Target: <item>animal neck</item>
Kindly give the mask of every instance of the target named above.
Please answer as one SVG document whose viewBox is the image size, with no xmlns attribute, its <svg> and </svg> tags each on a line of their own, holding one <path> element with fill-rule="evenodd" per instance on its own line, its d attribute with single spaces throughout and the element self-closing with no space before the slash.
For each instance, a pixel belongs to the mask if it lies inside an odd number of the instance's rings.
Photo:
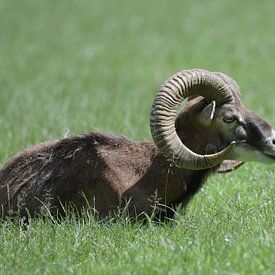
<svg viewBox="0 0 275 275">
<path fill-rule="evenodd" d="M 151 181 L 156 183 L 155 190 L 157 190 L 162 201 L 161 202 L 167 205 L 175 206 L 179 204 L 186 205 L 191 198 L 198 192 L 210 173 L 211 173 L 211 169 L 201 170 L 192 170 L 175 167 L 172 163 L 167 161 L 159 152 L 155 157 L 151 167 L 160 167 L 160 169 L 153 169 L 155 173 L 154 177 L 156 180 Z"/>
</svg>

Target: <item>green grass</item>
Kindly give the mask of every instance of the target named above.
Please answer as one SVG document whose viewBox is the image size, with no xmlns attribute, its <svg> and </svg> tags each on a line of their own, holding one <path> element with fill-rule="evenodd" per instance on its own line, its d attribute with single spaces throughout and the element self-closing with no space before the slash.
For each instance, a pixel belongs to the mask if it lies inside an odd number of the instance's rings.
<svg viewBox="0 0 275 275">
<path fill-rule="evenodd" d="M 271 0 L 256 1 L 244 0 L 219 1 L 175 1 L 153 0 L 149 1 L 63 0 L 56 1 L 28 0 L 23 1 L 1 0 L 0 5 L 0 158 L 1 165 L 13 154 L 31 145 L 44 140 L 61 137 L 68 129 L 73 133 L 95 130 L 121 133 L 136 140 L 149 139 L 149 112 L 155 91 L 169 75 L 179 70 L 193 67 L 225 72 L 236 79 L 242 90 L 242 98 L 246 105 L 275 125 L 274 95 L 275 85 L 274 71 L 275 63 L 274 9 L 275 2 Z M 27 231 L 18 223 L 2 222 L 0 229 L 0 274 L 63 274 L 68 273 L 85 274 L 272 274 L 275 268 L 274 167 L 248 163 L 233 174 L 213 177 L 189 205 L 187 215 L 178 214 L 177 222 L 163 226 L 132 224 L 122 219 L 117 222 L 97 223 L 88 216 L 82 220 L 67 219 L 59 224 L 40 219 L 33 221 Z"/>
</svg>

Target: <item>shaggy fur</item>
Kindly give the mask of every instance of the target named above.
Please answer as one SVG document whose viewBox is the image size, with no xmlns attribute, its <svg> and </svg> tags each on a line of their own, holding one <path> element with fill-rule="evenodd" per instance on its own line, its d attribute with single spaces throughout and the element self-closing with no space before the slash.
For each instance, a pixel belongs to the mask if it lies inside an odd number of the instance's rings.
<svg viewBox="0 0 275 275">
<path fill-rule="evenodd" d="M 1 216 L 14 215 L 33 217 L 40 213 L 42 207 L 47 206 L 52 215 L 64 215 L 64 208 L 70 205 L 76 212 L 88 207 L 94 209 L 96 217 L 103 218 L 112 214 L 127 203 L 129 216 L 153 215 L 157 219 L 162 220 L 173 217 L 175 208 L 180 205 L 185 206 L 188 202 L 200 188 L 210 174 L 219 167 L 197 171 L 177 168 L 160 154 L 153 141 L 135 142 L 124 137 L 92 132 L 87 134 L 64 138 L 58 141 L 46 142 L 22 152 L 9 160 L 0 172 L 0 196 Z M 230 140 L 226 141 L 216 128 L 205 128 L 197 122 L 197 115 L 207 103 L 203 98 L 195 98 L 189 102 L 176 121 L 176 129 L 181 139 L 189 148 L 198 153 L 205 154 L 209 143 L 214 143 L 216 150 L 221 150 L 229 144 Z M 233 161 L 221 163 L 221 171 L 231 171 L 242 163 Z M 260 126 L 256 126 L 251 121 L 253 130 L 260 132 Z"/>
</svg>

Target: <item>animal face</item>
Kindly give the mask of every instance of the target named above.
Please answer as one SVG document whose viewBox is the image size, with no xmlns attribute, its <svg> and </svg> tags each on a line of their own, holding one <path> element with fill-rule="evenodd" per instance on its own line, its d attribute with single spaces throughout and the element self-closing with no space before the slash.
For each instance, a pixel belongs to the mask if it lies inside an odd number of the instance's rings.
<svg viewBox="0 0 275 275">
<path fill-rule="evenodd" d="M 216 103 L 212 102 L 205 107 L 204 107 L 199 116 L 199 121 L 211 131 L 216 132 L 220 140 L 215 142 L 217 144 L 221 144 L 225 146 L 235 141 L 236 145 L 229 157 L 233 160 L 246 161 L 251 161 L 267 163 L 274 163 L 275 157 L 275 132 L 269 124 L 255 113 L 246 108 L 243 104 L 225 104 L 217 108 L 215 104 Z M 213 151 L 218 149 L 210 142 L 208 145 L 208 151 L 209 147 Z"/>
<path fill-rule="evenodd" d="M 202 170 L 217 166 L 225 160 L 244 161 L 258 161 L 267 163 L 275 161 L 274 131 L 268 123 L 254 113 L 250 111 L 241 103 L 239 86 L 232 78 L 222 73 L 212 72 L 200 69 L 191 69 L 182 71 L 171 76 L 161 87 L 155 97 L 152 107 L 150 122 L 152 136 L 161 153 L 169 160 L 172 160 L 176 166 L 193 170 Z M 179 117 L 175 120 L 178 108 L 180 104 L 185 98 L 189 98 L 189 102 Z"/>
</svg>

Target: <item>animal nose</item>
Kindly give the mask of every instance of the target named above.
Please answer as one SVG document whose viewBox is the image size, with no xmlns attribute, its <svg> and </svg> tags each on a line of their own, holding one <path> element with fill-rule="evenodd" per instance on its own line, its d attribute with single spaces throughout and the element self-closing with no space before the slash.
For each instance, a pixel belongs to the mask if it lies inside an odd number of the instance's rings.
<svg viewBox="0 0 275 275">
<path fill-rule="evenodd" d="M 275 131 L 273 129 L 272 134 L 272 144 L 275 145 Z"/>
<path fill-rule="evenodd" d="M 273 129 L 272 132 L 271 139 L 273 144 L 275 145 L 275 132 Z"/>
</svg>

